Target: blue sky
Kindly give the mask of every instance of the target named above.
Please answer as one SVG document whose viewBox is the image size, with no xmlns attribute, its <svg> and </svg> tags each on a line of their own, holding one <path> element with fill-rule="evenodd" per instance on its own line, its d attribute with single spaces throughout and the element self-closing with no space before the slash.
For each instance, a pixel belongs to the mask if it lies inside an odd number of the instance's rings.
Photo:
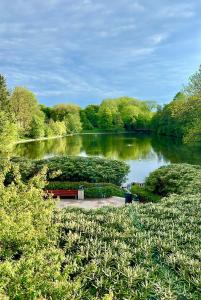
<svg viewBox="0 0 201 300">
<path fill-rule="evenodd" d="M 102 99 L 122 96 L 126 95 L 143 99 L 155 100 L 162 103 L 169 101 L 188 79 L 189 75 L 195 72 L 201 62 L 201 0 L 184 1 L 176 0 L 86 0 L 0 0 L 0 72 L 6 76 L 9 88 L 16 86 L 25 86 L 35 92 L 40 102 L 49 105 L 53 105 L 57 103 L 74 102 L 83 106 L 92 103 L 99 103 Z"/>
</svg>

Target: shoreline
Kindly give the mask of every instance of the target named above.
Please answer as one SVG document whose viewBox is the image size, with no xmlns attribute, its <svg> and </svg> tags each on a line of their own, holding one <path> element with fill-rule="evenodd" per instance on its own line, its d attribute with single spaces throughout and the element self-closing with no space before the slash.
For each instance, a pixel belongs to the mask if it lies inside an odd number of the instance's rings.
<svg viewBox="0 0 201 300">
<path fill-rule="evenodd" d="M 62 138 L 70 136 L 83 135 L 101 134 L 120 134 L 142 132 L 150 133 L 152 131 L 148 130 L 137 130 L 133 131 L 116 131 L 94 132 L 85 132 L 75 133 L 71 133 L 64 135 L 60 136 L 59 134 L 58 136 L 44 137 L 33 139 L 25 139 L 16 141 L 15 144 L 20 144 L 33 142 L 38 141 L 43 141 L 47 140 L 54 139 Z"/>
</svg>

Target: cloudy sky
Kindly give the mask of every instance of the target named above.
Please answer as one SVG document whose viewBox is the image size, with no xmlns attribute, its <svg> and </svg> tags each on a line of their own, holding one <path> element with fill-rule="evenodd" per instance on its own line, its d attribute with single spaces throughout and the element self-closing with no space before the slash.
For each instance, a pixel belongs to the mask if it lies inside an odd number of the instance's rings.
<svg viewBox="0 0 201 300">
<path fill-rule="evenodd" d="M 25 86 L 35 92 L 41 103 L 51 105 L 61 102 L 74 102 L 84 106 L 90 103 L 98 103 L 102 99 L 126 95 L 144 99 L 156 100 L 160 103 L 164 103 L 170 100 L 179 89 L 187 82 L 187 78 L 196 70 L 201 62 L 201 0 L 138 0 L 44 0 L 0 0 L 0 72 L 7 77 L 8 86 L 12 89 L 16 85 Z"/>
</svg>

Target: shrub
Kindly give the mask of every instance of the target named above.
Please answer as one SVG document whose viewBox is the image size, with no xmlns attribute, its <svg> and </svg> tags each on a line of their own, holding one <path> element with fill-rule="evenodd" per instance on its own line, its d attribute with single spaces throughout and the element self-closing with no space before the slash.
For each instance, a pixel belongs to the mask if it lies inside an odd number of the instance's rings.
<svg viewBox="0 0 201 300">
<path fill-rule="evenodd" d="M 153 202 L 157 202 L 159 201 L 161 197 L 148 191 L 144 188 L 137 185 L 133 185 L 131 189 L 132 194 L 136 194 L 137 195 L 139 200 L 142 201 Z"/>
<path fill-rule="evenodd" d="M 36 161 L 32 161 L 20 159 L 13 159 L 12 162 L 18 162 L 20 165 L 21 172 L 24 179 L 29 178 L 38 173 L 44 166 L 48 166 L 47 178 L 51 181 L 72 181 L 103 182 L 110 183 L 118 185 L 125 181 L 127 175 L 129 170 L 129 166 L 123 162 L 115 160 L 111 160 L 99 158 L 92 158 L 63 156 L 61 157 L 55 157 Z"/>
<path fill-rule="evenodd" d="M 201 191 L 201 166 L 196 165 L 182 164 L 170 164 L 172 165 L 165 166 L 158 169 L 151 173 L 146 180 L 145 185 L 146 190 L 159 195 L 165 196 L 172 193 L 181 194 L 188 194 L 186 193 L 195 194 Z"/>
<path fill-rule="evenodd" d="M 121 208 L 105 208 L 97 210 L 86 211 L 79 209 L 67 209 L 62 211 L 62 222 L 60 246 L 64 251 L 67 261 L 63 271 L 68 274 L 70 279 L 81 284 L 81 296 L 75 299 L 162 299 L 166 300 L 175 299 L 200 299 L 201 294 L 199 288 L 201 267 L 199 258 L 200 244 L 198 237 L 200 233 L 199 225 L 201 214 L 201 195 L 194 195 L 182 196 L 174 195 L 157 204 L 153 203 L 142 205 L 131 205 Z M 113 298 L 109 297 L 112 293 Z"/>
<path fill-rule="evenodd" d="M 50 182 L 46 187 L 46 188 L 51 189 L 78 189 L 81 185 L 82 187 L 83 185 L 84 189 L 85 198 L 108 198 L 114 196 L 124 197 L 125 193 L 121 188 L 115 185 L 106 183 L 98 183 L 78 182 Z"/>
<path fill-rule="evenodd" d="M 201 299 L 200 284 L 201 267 L 200 262 L 200 242 L 201 194 L 193 195 L 172 195 L 160 203 L 151 203 L 144 205 L 131 205 L 120 208 L 109 207 L 90 211 L 79 209 L 70 208 L 57 212 L 51 199 L 43 200 L 43 191 L 45 175 L 45 171 L 25 184 L 21 180 L 16 165 L 2 167 L 0 179 L 0 299 L 38 300 L 43 299 L 74 299 L 78 300 L 107 299 L 161 299 L 166 300 L 175 299 Z M 7 186 L 4 186 L 5 176 L 9 171 L 13 173 L 13 182 Z"/>
<path fill-rule="evenodd" d="M 0 299 L 51 299 L 64 299 L 68 294 L 69 286 L 65 279 L 60 276 L 60 271 L 65 258 L 63 251 L 56 246 L 58 242 L 58 224 L 56 224 L 54 214 L 55 205 L 51 198 L 44 201 L 42 188 L 44 185 L 44 174 L 39 175 L 26 184 L 21 181 L 17 166 L 7 164 L 2 167 L 0 179 Z M 9 185 L 4 187 L 5 176 L 9 171 L 14 173 L 14 181 Z M 55 284 L 59 279 L 59 285 Z"/>
</svg>

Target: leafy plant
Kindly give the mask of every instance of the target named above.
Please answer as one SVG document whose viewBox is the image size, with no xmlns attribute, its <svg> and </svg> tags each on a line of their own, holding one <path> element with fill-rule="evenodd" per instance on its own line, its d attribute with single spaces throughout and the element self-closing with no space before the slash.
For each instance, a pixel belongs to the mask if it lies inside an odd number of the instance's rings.
<svg viewBox="0 0 201 300">
<path fill-rule="evenodd" d="M 49 182 L 46 188 L 49 189 L 79 189 L 83 185 L 84 189 L 85 198 L 108 198 L 114 196 L 124 197 L 124 191 L 118 186 L 112 184 L 106 183 L 97 183 L 79 182 Z"/>
<path fill-rule="evenodd" d="M 152 202 L 156 202 L 160 201 L 161 197 L 157 195 L 150 192 L 144 188 L 137 185 L 133 185 L 131 189 L 132 194 L 136 194 L 138 199 L 141 201 Z"/>
<path fill-rule="evenodd" d="M 129 170 L 129 166 L 125 163 L 121 161 L 98 158 L 73 157 L 67 156 L 61 157 L 55 157 L 36 161 L 32 161 L 20 159 L 13 159 L 12 161 L 20 164 L 20 168 L 23 178 L 26 179 L 31 177 L 39 172 L 44 166 L 48 166 L 47 178 L 51 181 L 75 181 L 100 182 L 113 183 L 111 184 L 121 185 L 125 180 Z M 61 171 L 52 180 L 52 174 L 59 170 Z"/>
<path fill-rule="evenodd" d="M 201 276 L 200 253 L 200 242 L 201 194 L 191 195 L 172 195 L 159 203 L 136 204 L 118 208 L 109 207 L 91 211 L 71 208 L 60 211 L 55 210 L 55 204 L 51 198 L 43 199 L 43 189 L 46 183 L 46 170 L 26 183 L 22 182 L 17 165 L 8 163 L 2 168 L 0 176 L 0 299 L 41 300 L 39 299 L 65 300 L 72 299 L 76 300 L 123 299 L 141 300 L 154 299 L 168 300 L 187 299 L 199 300 L 201 296 L 200 283 Z M 12 183 L 5 186 L 5 175 L 12 172 L 13 176 Z"/>
<path fill-rule="evenodd" d="M 201 191 L 201 167 L 197 165 L 181 164 L 170 164 L 172 165 L 164 166 L 154 171 L 150 174 L 146 180 L 145 185 L 146 190 L 159 195 L 165 196 L 172 193 L 181 194 L 195 194 Z"/>
</svg>

